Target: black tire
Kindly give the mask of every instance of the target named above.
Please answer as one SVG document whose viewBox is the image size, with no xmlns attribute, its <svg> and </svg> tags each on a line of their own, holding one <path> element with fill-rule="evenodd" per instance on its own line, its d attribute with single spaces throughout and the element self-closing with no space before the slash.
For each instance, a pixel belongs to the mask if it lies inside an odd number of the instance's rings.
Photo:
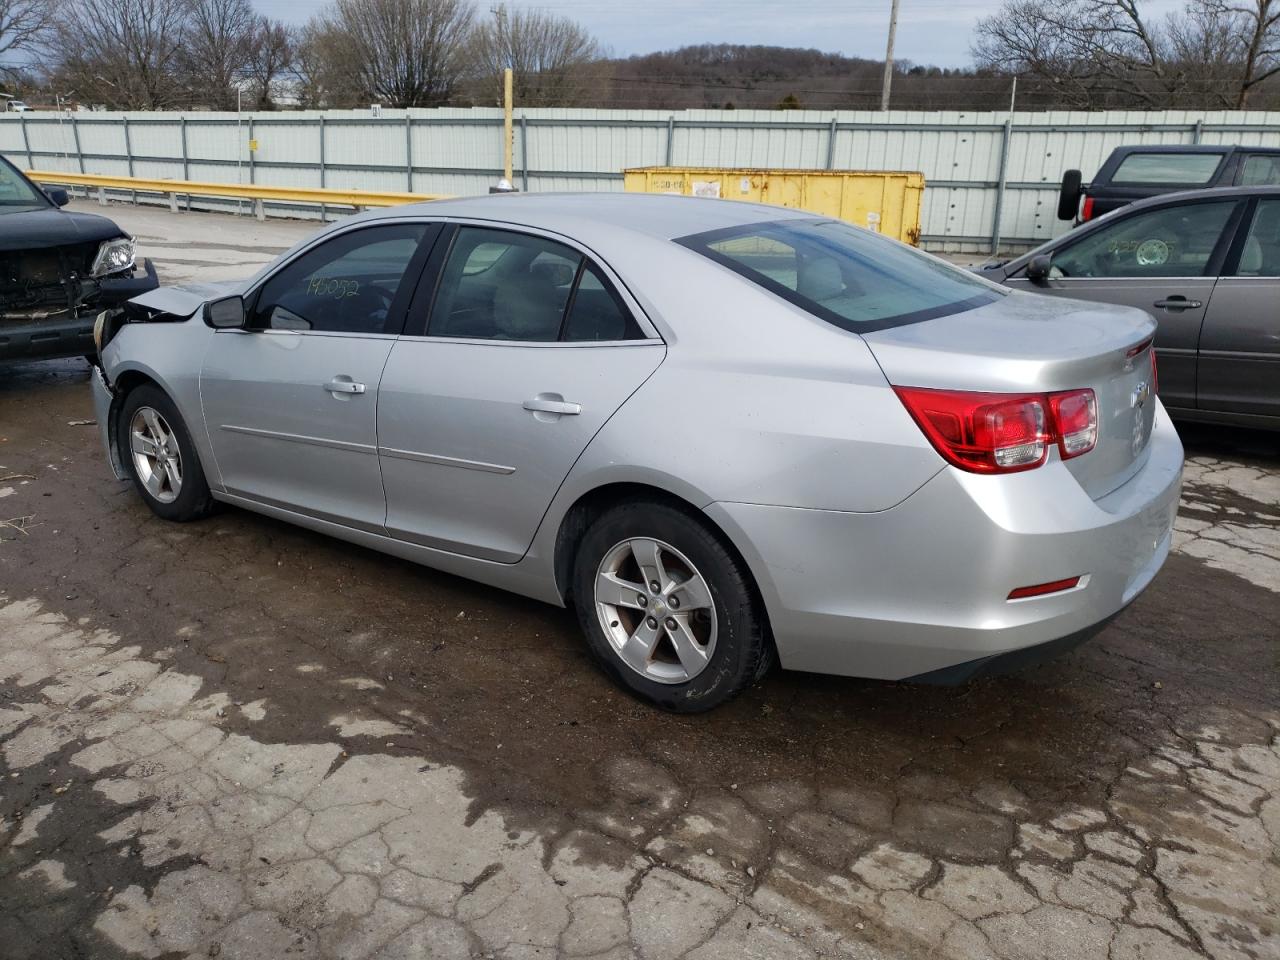
<svg viewBox="0 0 1280 960">
<path fill-rule="evenodd" d="M 765 674 L 775 659 L 763 605 L 744 565 L 711 528 L 696 515 L 669 504 L 647 501 L 630 501 L 609 509 L 592 523 L 577 546 L 572 575 L 572 601 L 591 652 L 605 673 L 623 688 L 662 709 L 681 714 L 707 711 L 729 700 Z M 648 538 L 665 542 L 687 558 L 708 586 L 716 617 L 716 638 L 705 667 L 690 679 L 676 683 L 653 680 L 622 660 L 606 633 L 595 603 L 595 580 L 602 561 L 615 546 L 633 538 Z"/>
<path fill-rule="evenodd" d="M 129 392 L 121 405 L 116 424 L 116 441 L 120 458 L 128 475 L 144 501 L 157 516 L 170 521 L 185 522 L 201 519 L 210 513 L 215 505 L 190 434 L 175 404 L 159 387 L 144 383 Z M 139 473 L 131 449 L 131 424 L 138 411 L 146 406 L 160 414 L 171 431 L 180 453 L 181 479 L 176 498 L 167 502 L 158 498 L 147 487 Z"/>
<path fill-rule="evenodd" d="M 1062 178 L 1057 213 L 1057 219 L 1065 221 L 1074 221 L 1079 213 L 1079 205 L 1082 192 L 1082 174 L 1080 170 L 1073 169 L 1065 171 Z"/>
</svg>

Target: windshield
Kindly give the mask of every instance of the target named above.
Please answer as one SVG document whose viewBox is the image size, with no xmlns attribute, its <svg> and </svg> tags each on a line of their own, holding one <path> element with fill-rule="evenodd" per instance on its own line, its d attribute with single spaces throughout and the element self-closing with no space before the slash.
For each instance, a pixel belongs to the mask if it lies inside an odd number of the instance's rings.
<svg viewBox="0 0 1280 960">
<path fill-rule="evenodd" d="M 43 193 L 36 188 L 7 161 L 0 159 L 0 214 L 45 207 L 49 204 Z"/>
<path fill-rule="evenodd" d="M 871 232 L 840 221 L 807 219 L 756 224 L 688 236 L 677 241 L 825 320 L 852 332 L 866 332 L 957 313 L 997 300 L 1005 292 L 974 275 Z"/>
</svg>

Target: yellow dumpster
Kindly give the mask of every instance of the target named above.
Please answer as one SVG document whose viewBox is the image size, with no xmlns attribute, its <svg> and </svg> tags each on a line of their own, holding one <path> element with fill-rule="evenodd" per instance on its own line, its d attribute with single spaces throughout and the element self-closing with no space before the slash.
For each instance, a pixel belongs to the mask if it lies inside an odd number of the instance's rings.
<svg viewBox="0 0 1280 960">
<path fill-rule="evenodd" d="M 842 219 L 908 243 L 918 244 L 924 176 L 921 172 L 891 171 L 806 170 L 648 167 L 624 170 L 625 190 L 630 191 L 742 200 L 792 207 Z"/>
</svg>

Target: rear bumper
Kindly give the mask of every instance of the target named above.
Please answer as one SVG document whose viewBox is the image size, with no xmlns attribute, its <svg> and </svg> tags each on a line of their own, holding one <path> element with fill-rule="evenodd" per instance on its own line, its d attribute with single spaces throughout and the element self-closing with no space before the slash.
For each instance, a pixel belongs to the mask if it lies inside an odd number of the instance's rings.
<svg viewBox="0 0 1280 960">
<path fill-rule="evenodd" d="M 0 361 L 36 360 L 93 354 L 95 350 L 92 333 L 96 316 L 101 310 L 115 306 L 158 287 L 159 283 L 154 267 L 149 260 L 144 260 L 142 276 L 103 279 L 99 285 L 100 292 L 93 305 L 76 317 L 11 325 L 0 325 Z"/>
<path fill-rule="evenodd" d="M 1167 558 L 1181 484 L 1182 446 L 1164 409 L 1158 407 L 1147 459 L 1141 470 L 1119 489 L 1097 501 L 1090 499 L 1060 461 L 1034 471 L 998 477 L 979 476 L 947 467 L 901 504 L 879 513 L 857 514 L 717 502 L 706 509 L 742 550 L 763 592 L 782 665 L 790 669 L 865 677 L 957 682 L 1004 666 L 997 658 L 1049 644 L 1080 642 L 1098 631 L 1148 585 Z M 1012 589 L 1074 577 L 1088 578 L 1071 590 L 1030 599 L 1006 600 Z"/>
</svg>

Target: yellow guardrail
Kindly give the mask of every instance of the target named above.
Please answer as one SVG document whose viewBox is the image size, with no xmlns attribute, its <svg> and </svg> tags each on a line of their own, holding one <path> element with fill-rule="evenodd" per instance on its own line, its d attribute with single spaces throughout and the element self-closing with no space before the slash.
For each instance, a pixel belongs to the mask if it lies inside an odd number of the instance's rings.
<svg viewBox="0 0 1280 960">
<path fill-rule="evenodd" d="M 252 200 L 259 219 L 264 217 L 262 203 L 271 201 L 319 205 L 348 206 L 357 208 L 384 207 L 441 199 L 443 195 L 333 188 L 300 188 L 255 184 L 240 184 L 145 178 L 30 170 L 26 175 L 41 184 L 93 187 L 98 189 L 100 202 L 105 200 L 105 189 L 169 195 L 171 209 L 177 211 L 177 196 Z"/>
</svg>

